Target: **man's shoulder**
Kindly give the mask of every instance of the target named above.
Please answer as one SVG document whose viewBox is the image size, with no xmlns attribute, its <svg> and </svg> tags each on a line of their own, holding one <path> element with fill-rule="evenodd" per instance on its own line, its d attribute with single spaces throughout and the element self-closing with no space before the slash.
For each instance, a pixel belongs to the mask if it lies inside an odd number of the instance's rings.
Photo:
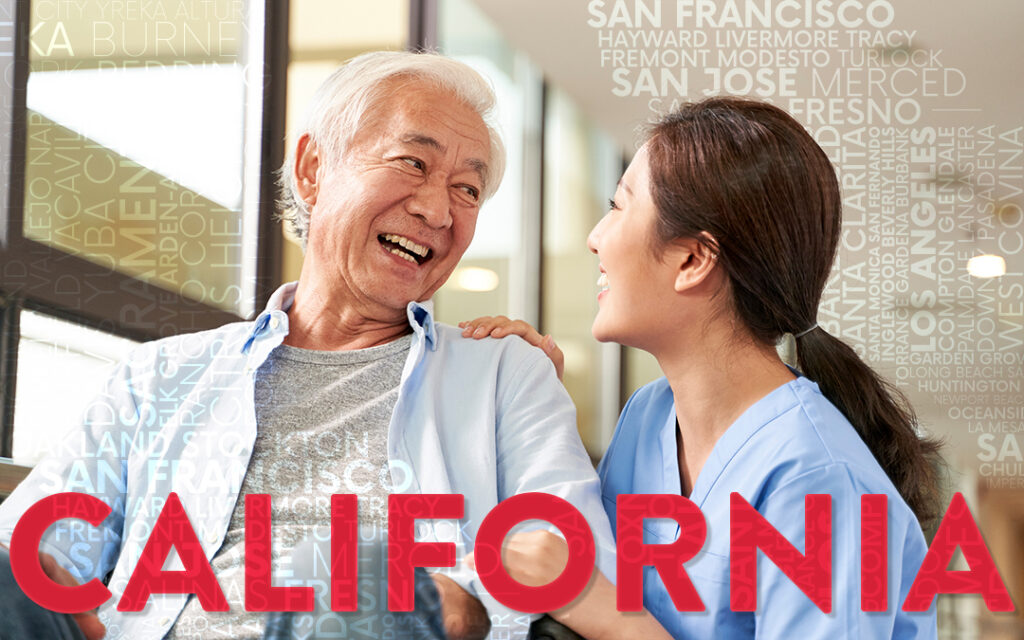
<svg viewBox="0 0 1024 640">
<path fill-rule="evenodd" d="M 462 329 L 441 323 L 436 323 L 436 333 L 438 350 L 444 352 L 458 362 L 465 360 L 477 362 L 483 364 L 488 363 L 503 367 L 509 365 L 533 363 L 548 359 L 542 350 L 533 346 L 518 336 L 510 336 L 502 338 L 493 338 L 475 339 L 462 337 Z"/>
<path fill-rule="evenodd" d="M 427 374 L 460 381 L 460 384 L 481 388 L 494 388 L 499 402 L 520 396 L 519 391 L 529 388 L 554 394 L 564 394 L 564 387 L 559 383 L 553 363 L 543 351 L 517 336 L 476 340 L 462 337 L 462 329 L 438 323 L 436 327 L 436 353 L 429 360 Z"/>
</svg>

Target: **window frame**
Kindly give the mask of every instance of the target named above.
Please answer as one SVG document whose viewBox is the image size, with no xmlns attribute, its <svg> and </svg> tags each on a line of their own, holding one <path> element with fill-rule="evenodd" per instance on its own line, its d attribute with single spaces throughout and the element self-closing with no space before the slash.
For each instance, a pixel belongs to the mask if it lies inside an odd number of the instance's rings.
<svg viewBox="0 0 1024 640">
<path fill-rule="evenodd" d="M 0 292 L 73 313 L 77 321 L 123 336 L 139 339 L 154 339 L 184 332 L 214 328 L 243 317 L 187 298 L 180 294 L 107 268 L 61 250 L 24 237 L 24 194 L 27 122 L 26 93 L 29 70 L 29 40 L 31 2 L 18 2 L 15 13 L 14 68 L 11 107 L 11 136 L 7 207 L 0 215 L 0 260 L 4 265 L 21 264 L 22 270 L 6 268 L 0 270 Z M 283 161 L 284 105 L 287 65 L 288 3 L 264 0 L 264 84 L 261 127 L 259 221 L 257 229 L 255 308 L 259 309 L 272 292 L 280 273 L 280 234 L 275 231 L 276 186 L 273 173 Z M 137 312 L 129 316 L 122 312 L 127 309 Z"/>
<path fill-rule="evenodd" d="M 12 17 L 12 39 L 0 38 L 0 56 L 8 57 L 13 68 L 12 84 L 2 88 L 8 109 L 0 114 L 0 129 L 9 132 L 6 149 L 9 171 L 0 187 L 0 477 L 0 497 L 10 490 L 5 481 L 22 477 L 24 468 L 5 459 L 12 455 L 18 346 L 20 341 L 19 320 L 21 309 L 29 309 L 130 339 L 145 341 L 182 333 L 210 329 L 245 318 L 113 270 L 23 236 L 27 118 L 26 93 L 29 70 L 29 41 L 31 22 L 31 2 L 0 0 L 0 10 Z M 281 280 L 282 240 L 276 213 L 277 197 L 276 170 L 283 162 L 288 55 L 289 0 L 263 0 L 263 86 L 260 129 L 259 168 L 255 263 L 255 285 L 251 307 L 260 311 Z M 260 8 L 258 0 L 249 5 Z"/>
</svg>

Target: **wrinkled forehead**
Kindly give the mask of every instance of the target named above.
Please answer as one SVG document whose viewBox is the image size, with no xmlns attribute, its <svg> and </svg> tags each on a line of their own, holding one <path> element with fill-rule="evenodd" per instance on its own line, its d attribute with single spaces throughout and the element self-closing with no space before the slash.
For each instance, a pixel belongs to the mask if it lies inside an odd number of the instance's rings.
<svg viewBox="0 0 1024 640">
<path fill-rule="evenodd" d="M 484 182 L 488 177 L 493 149 L 490 129 L 477 111 L 453 92 L 430 82 L 403 78 L 394 80 L 372 99 L 374 104 L 366 109 L 352 140 L 353 146 L 378 141 L 396 141 L 445 153 L 456 147 L 462 157 L 461 163 L 480 174 Z"/>
<path fill-rule="evenodd" d="M 368 129 L 372 131 L 395 124 L 395 120 L 402 116 L 435 116 L 441 113 L 449 113 L 461 112 L 466 116 L 459 121 L 460 128 L 481 131 L 485 145 L 490 135 L 484 120 L 476 110 L 449 88 L 428 79 L 418 78 L 405 75 L 397 75 L 384 80 L 368 96 L 362 117 L 356 126 L 355 137 L 359 136 Z M 388 132 L 398 134 L 397 130 Z"/>
</svg>

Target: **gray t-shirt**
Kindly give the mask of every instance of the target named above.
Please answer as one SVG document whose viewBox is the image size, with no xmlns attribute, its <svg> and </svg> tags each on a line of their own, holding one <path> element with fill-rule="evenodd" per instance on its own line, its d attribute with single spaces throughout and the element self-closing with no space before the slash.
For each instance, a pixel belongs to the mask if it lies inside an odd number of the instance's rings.
<svg viewBox="0 0 1024 640">
<path fill-rule="evenodd" d="M 286 563 L 292 549 L 311 534 L 320 535 L 329 528 L 331 495 L 338 493 L 358 494 L 360 525 L 386 529 L 388 495 L 412 479 L 406 470 L 389 466 L 386 439 L 404 365 L 411 343 L 411 334 L 384 345 L 361 350 L 333 352 L 308 350 L 282 345 L 274 350 L 256 374 L 255 398 L 258 433 L 245 478 L 223 544 L 212 560 L 213 570 L 231 608 L 228 613 L 205 612 L 196 597 L 191 598 L 166 638 L 177 640 L 209 640 L 215 638 L 263 638 L 265 614 L 244 611 L 244 495 L 249 494 L 271 494 L 272 556 L 275 586 L 294 586 Z"/>
</svg>

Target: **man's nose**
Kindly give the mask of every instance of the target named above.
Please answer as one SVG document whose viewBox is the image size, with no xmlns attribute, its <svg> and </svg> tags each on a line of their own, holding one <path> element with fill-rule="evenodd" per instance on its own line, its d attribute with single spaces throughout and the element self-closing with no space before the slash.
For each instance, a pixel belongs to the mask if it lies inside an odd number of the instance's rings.
<svg viewBox="0 0 1024 640">
<path fill-rule="evenodd" d="M 412 214 L 422 218 L 430 227 L 439 228 L 446 228 L 451 225 L 452 220 L 450 207 L 451 207 L 449 192 L 447 185 L 437 180 L 429 180 L 418 186 L 407 202 L 407 210 Z"/>
</svg>

